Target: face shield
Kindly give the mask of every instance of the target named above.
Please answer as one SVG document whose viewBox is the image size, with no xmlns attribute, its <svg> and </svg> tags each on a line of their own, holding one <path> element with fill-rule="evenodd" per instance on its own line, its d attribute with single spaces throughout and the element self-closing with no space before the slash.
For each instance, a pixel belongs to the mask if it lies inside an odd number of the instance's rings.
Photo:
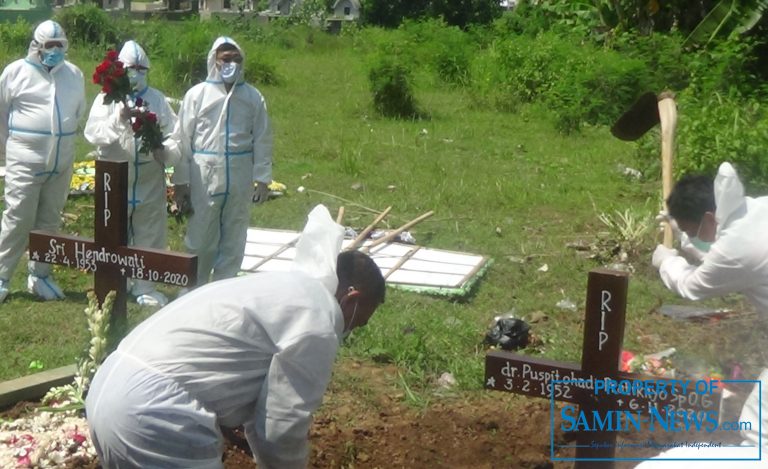
<svg viewBox="0 0 768 469">
<path fill-rule="evenodd" d="M 38 52 L 41 63 L 49 67 L 54 67 L 64 60 L 65 54 L 68 49 L 68 41 L 64 31 L 56 21 L 48 20 L 40 24 L 35 30 L 33 36 L 33 40 L 30 48 Z"/>
<path fill-rule="evenodd" d="M 135 41 L 129 39 L 123 46 L 117 58 L 124 64 L 126 70 L 126 74 L 133 90 L 137 92 L 144 90 L 147 86 L 147 73 L 150 67 L 150 61 L 144 49 Z"/>
</svg>

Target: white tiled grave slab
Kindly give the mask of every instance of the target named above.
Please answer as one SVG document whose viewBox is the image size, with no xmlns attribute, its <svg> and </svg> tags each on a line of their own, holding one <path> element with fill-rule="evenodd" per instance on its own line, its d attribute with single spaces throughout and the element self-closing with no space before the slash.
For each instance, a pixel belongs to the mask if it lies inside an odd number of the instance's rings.
<svg viewBox="0 0 768 469">
<path fill-rule="evenodd" d="M 439 293 L 458 294 L 465 293 L 469 285 L 482 273 L 490 261 L 486 256 L 435 249 L 399 243 L 390 243 L 377 246 L 369 253 L 381 270 L 388 284 L 402 287 Z M 283 271 L 288 270 L 296 251 L 294 246 L 299 237 L 299 232 L 279 230 L 249 228 L 244 258 L 241 269 L 246 272 L 271 271 Z M 349 245 L 353 240 L 344 240 L 343 247 Z"/>
</svg>

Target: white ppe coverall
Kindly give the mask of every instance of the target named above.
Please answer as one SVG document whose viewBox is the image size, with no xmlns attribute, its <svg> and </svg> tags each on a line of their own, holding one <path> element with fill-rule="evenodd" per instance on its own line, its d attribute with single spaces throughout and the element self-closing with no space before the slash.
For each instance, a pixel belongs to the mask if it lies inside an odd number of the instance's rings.
<svg viewBox="0 0 768 469">
<path fill-rule="evenodd" d="M 744 294 L 761 313 L 768 313 L 768 245 L 764 235 L 768 230 L 768 197 L 753 198 L 744 196 L 744 188 L 733 166 L 728 162 L 721 164 L 714 183 L 717 229 L 717 236 L 709 251 L 702 256 L 700 265 L 690 265 L 684 257 L 672 255 L 663 260 L 659 267 L 660 276 L 667 287 L 684 298 L 698 300 L 736 292 Z M 729 463 L 732 467 L 768 467 L 765 451 L 768 447 L 768 438 L 765 430 L 768 426 L 768 369 L 759 376 L 762 383 L 762 402 L 758 398 L 758 385 L 754 390 L 745 404 L 739 420 L 751 422 L 753 430 L 742 433 L 745 439 L 744 447 L 728 448 L 675 448 L 660 454 L 658 458 L 688 458 L 699 459 L 693 463 L 698 468 L 720 468 Z M 764 448 L 762 461 L 700 461 L 704 458 L 754 458 L 758 437 L 759 410 L 762 406 L 762 444 Z M 680 467 L 683 462 L 653 460 L 640 464 L 637 468 L 648 469 Z M 702 432 L 700 440 L 706 440 L 706 435 Z"/>
<path fill-rule="evenodd" d="M 191 203 L 194 212 L 189 219 L 185 242 L 188 252 L 198 255 L 198 284 L 206 284 L 213 270 L 213 280 L 234 277 L 239 271 L 243 258 L 255 181 L 270 184 L 272 177 L 272 137 L 265 100 L 257 89 L 244 82 L 242 74 L 228 92 L 216 66 L 216 49 L 226 43 L 234 45 L 242 53 L 240 47 L 230 38 L 220 37 L 214 43 L 208 55 L 208 76 L 206 81 L 191 88 L 185 95 L 179 113 L 179 120 L 174 135 L 180 144 L 181 160 L 175 165 L 172 183 L 181 185 L 189 183 Z"/>
<path fill-rule="evenodd" d="M 297 248 L 297 263 L 291 272 L 260 273 L 214 282 L 195 290 L 169 304 L 133 330 L 101 366 L 95 376 L 86 401 L 86 411 L 92 437 L 104 467 L 220 468 L 223 442 L 220 426 L 233 427 L 244 425 L 246 436 L 261 469 L 306 468 L 308 456 L 308 432 L 313 412 L 317 409 L 330 379 L 333 363 L 345 328 L 344 319 L 335 294 L 337 284 L 334 261 L 340 249 L 343 229 L 334 223 L 324 206 L 313 211 Z"/>
<path fill-rule="evenodd" d="M 141 140 L 134 137 L 131 121 L 120 114 L 125 105 L 120 102 L 104 104 L 104 93 L 99 93 L 94 100 L 84 131 L 85 137 L 91 144 L 96 145 L 99 159 L 114 161 L 125 161 L 129 163 L 128 187 L 128 240 L 131 245 L 161 249 L 167 249 L 167 221 L 165 164 L 171 165 L 178 161 L 179 155 L 178 147 L 174 139 L 167 138 L 163 141 L 164 149 L 149 153 L 140 153 Z M 146 85 L 129 97 L 135 101 L 139 97 L 151 112 L 155 113 L 164 135 L 168 136 L 172 133 L 177 121 L 176 115 L 160 91 Z M 138 65 L 150 69 L 150 63 L 145 51 L 135 41 L 127 41 L 121 50 L 118 58 L 126 67 Z M 153 291 L 155 286 L 149 281 L 133 280 L 132 293 L 137 296 Z"/>
<path fill-rule="evenodd" d="M 682 256 L 670 256 L 662 261 L 659 268 L 661 279 L 668 288 L 684 298 L 698 300 L 738 292 L 744 294 L 760 311 L 768 313 L 768 243 L 765 235 L 768 231 L 768 197 L 753 198 L 744 196 L 744 188 L 731 164 L 722 163 L 714 182 L 717 227 L 717 236 L 709 251 L 702 258 L 701 265 L 691 265 Z"/>
<path fill-rule="evenodd" d="M 84 76 L 79 68 L 64 59 L 49 70 L 41 63 L 39 52 L 47 41 L 60 41 L 65 51 L 68 43 L 63 31 L 57 23 L 49 20 L 37 27 L 26 58 L 14 61 L 5 68 L 0 76 L 0 160 L 6 161 L 5 192 L 5 205 L 0 232 L 0 279 L 9 281 L 18 262 L 27 247 L 29 231 L 36 229 L 57 232 L 60 226 L 61 213 L 66 202 L 72 173 L 78 122 L 85 112 Z M 51 271 L 51 264 L 29 262 L 30 273 L 44 280 Z"/>
</svg>

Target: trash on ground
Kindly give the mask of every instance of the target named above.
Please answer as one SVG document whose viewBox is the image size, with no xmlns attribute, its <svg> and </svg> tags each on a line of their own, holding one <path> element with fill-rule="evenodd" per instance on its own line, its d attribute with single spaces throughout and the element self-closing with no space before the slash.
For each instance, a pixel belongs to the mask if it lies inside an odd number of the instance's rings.
<svg viewBox="0 0 768 469">
<path fill-rule="evenodd" d="M 522 348 L 528 345 L 530 327 L 525 321 L 509 316 L 502 317 L 498 316 L 494 319 L 494 323 L 486 334 L 484 343 L 494 346 L 497 346 L 504 350 L 512 350 Z"/>
<path fill-rule="evenodd" d="M 665 304 L 660 307 L 659 312 L 664 315 L 679 320 L 713 320 L 724 319 L 737 313 L 728 309 L 721 309 L 698 306 L 674 305 Z"/>
<path fill-rule="evenodd" d="M 571 300 L 567 298 L 566 298 L 557 302 L 555 306 L 559 309 L 567 311 L 571 311 L 573 312 L 577 311 L 577 305 Z"/>
<path fill-rule="evenodd" d="M 454 376 L 449 372 L 443 372 L 437 381 L 438 386 L 442 388 L 449 389 L 456 386 L 458 384 Z"/>
</svg>

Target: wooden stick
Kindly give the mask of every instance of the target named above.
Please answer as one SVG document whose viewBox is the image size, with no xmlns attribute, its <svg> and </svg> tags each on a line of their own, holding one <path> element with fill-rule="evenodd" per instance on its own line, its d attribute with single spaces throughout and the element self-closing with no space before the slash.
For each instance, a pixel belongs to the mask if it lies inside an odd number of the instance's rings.
<svg viewBox="0 0 768 469">
<path fill-rule="evenodd" d="M 433 215 L 434 213 L 433 211 L 429 211 L 413 220 L 409 222 L 383 237 L 378 239 L 374 241 L 370 244 L 362 248 L 361 251 L 367 252 L 372 248 L 384 243 L 388 242 L 395 238 L 399 234 L 420 222 Z"/>
<path fill-rule="evenodd" d="M 673 149 L 674 139 L 677 121 L 677 113 L 676 104 L 673 95 L 664 92 L 660 97 L 658 104 L 662 140 L 661 145 L 662 173 L 662 179 L 663 185 L 662 192 L 664 209 L 667 210 L 666 201 L 672 189 L 673 181 L 673 163 L 674 153 Z M 673 241 L 673 235 L 671 227 L 668 222 L 665 227 L 663 244 L 667 247 L 672 247 Z"/>
<path fill-rule="evenodd" d="M 296 245 L 301 236 L 300 237 L 300 233 L 296 238 L 280 247 L 274 252 L 268 256 L 263 259 L 250 269 L 248 271 L 256 271 L 260 267 L 269 261 L 275 258 L 285 251 Z"/>
<path fill-rule="evenodd" d="M 338 212 L 336 220 L 336 223 L 341 225 L 342 223 L 345 212 L 345 208 L 344 206 L 340 206 Z"/>
<path fill-rule="evenodd" d="M 366 227 L 353 241 L 345 250 L 353 250 L 358 249 L 359 245 L 363 243 L 367 236 L 375 227 L 378 223 L 382 221 L 385 216 L 389 213 L 392 207 L 388 206 L 384 211 L 375 218 L 373 222 Z"/>
<path fill-rule="evenodd" d="M 393 273 L 398 269 L 404 265 L 421 247 L 417 246 L 401 257 L 401 258 L 384 276 L 385 280 Z"/>
<path fill-rule="evenodd" d="M 356 206 L 373 213 L 377 214 L 381 211 L 359 204 L 352 201 L 330 193 L 322 191 L 307 188 L 305 191 L 309 193 L 315 193 L 326 196 L 334 198 L 346 203 L 348 205 L 352 206 Z"/>
</svg>

